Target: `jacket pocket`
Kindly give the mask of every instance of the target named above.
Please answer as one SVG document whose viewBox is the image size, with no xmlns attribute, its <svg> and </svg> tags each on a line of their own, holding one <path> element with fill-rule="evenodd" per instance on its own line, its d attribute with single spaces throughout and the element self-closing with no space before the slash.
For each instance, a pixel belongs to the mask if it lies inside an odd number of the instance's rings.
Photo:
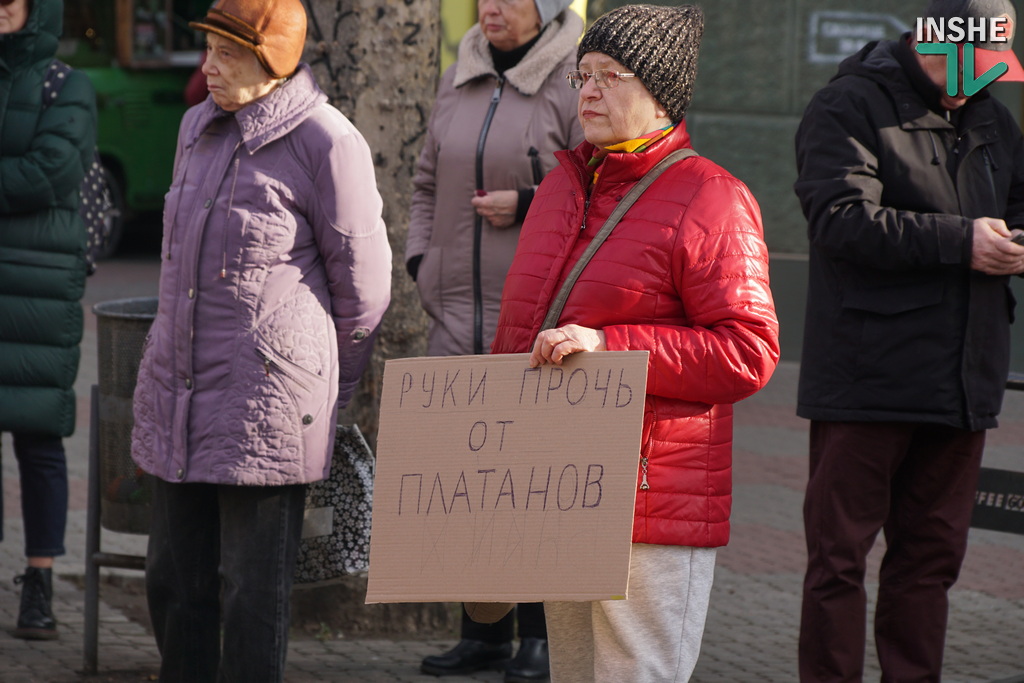
<svg viewBox="0 0 1024 683">
<path fill-rule="evenodd" d="M 883 315 L 895 315 L 938 304 L 944 299 L 944 288 L 942 284 L 931 282 L 908 284 L 882 289 L 849 289 L 843 294 L 842 304 L 845 308 Z"/>
<path fill-rule="evenodd" d="M 932 280 L 920 283 L 899 282 L 890 286 L 847 290 L 842 299 L 843 308 L 831 335 L 834 370 L 842 379 L 834 390 L 860 406 L 882 411 L 927 411 L 950 400 L 939 387 L 952 386 L 947 380 L 960 364 L 961 343 L 959 327 L 947 324 L 946 288 L 944 282 Z"/>
<path fill-rule="evenodd" d="M 259 342 L 254 350 L 263 370 L 264 377 L 273 384 L 281 388 L 290 400 L 290 406 L 288 410 L 303 431 L 319 423 L 326 410 L 328 392 L 326 379 L 288 359 L 263 342 Z"/>
</svg>

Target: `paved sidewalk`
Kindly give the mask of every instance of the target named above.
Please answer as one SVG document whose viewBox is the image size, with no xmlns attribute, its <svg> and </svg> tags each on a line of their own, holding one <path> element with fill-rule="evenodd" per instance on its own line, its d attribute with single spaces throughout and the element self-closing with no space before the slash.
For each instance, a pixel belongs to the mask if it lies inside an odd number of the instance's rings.
<svg viewBox="0 0 1024 683">
<path fill-rule="evenodd" d="M 695 683 L 787 683 L 796 680 L 796 638 L 804 554 L 801 520 L 802 490 L 806 476 L 806 423 L 793 415 L 797 365 L 783 362 L 767 389 L 736 408 L 735 488 L 732 543 L 720 552 L 702 656 L 693 679 Z M 84 680 L 125 682 L 156 680 L 157 652 L 146 630 L 109 605 L 101 604 L 99 638 L 99 676 L 86 679 L 82 675 L 83 594 L 71 580 L 56 581 L 55 610 L 61 623 L 62 639 L 54 642 L 24 642 L 8 634 L 16 619 L 18 591 L 10 579 L 23 570 L 21 513 L 18 507 L 17 469 L 6 434 L 2 445 L 6 542 L 0 544 L 0 683 L 67 683 Z M 1024 618 L 1024 537 L 972 529 L 968 557 L 952 597 L 945 675 L 945 683 L 990 683 L 1024 676 L 1024 654 L 1020 625 Z M 438 679 L 417 673 L 421 657 L 448 649 L 454 641 L 418 640 L 321 640 L 305 637 L 292 640 L 286 680 L 290 683 L 324 682 L 502 681 L 498 672 Z M 106 263 L 89 283 L 86 305 L 87 328 L 79 383 L 79 430 L 67 443 L 72 490 L 67 541 L 68 555 L 58 561 L 57 572 L 65 576 L 83 576 L 85 524 L 89 387 L 96 382 L 95 319 L 90 310 L 94 302 L 155 294 L 157 262 L 146 260 L 121 260 Z M 985 464 L 1024 472 L 1024 392 L 1009 392 L 1000 429 L 990 435 Z M 103 551 L 143 555 L 145 537 L 103 531 Z M 869 643 L 867 680 L 878 680 L 878 669 Z M 870 575 L 877 575 L 880 547 L 871 556 Z M 120 573 L 137 577 L 139 572 L 104 569 L 104 573 Z"/>
</svg>

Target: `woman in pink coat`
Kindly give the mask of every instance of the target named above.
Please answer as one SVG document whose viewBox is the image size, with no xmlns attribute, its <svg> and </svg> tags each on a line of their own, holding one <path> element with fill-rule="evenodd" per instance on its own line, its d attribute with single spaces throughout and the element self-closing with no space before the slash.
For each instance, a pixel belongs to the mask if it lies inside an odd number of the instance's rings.
<svg viewBox="0 0 1024 683">
<path fill-rule="evenodd" d="M 584 136 L 575 112 L 575 95 L 565 87 L 564 74 L 574 66 L 574 55 L 584 22 L 569 6 L 571 0 L 481 0 L 477 3 L 479 20 L 460 41 L 457 61 L 443 74 L 416 170 L 405 256 L 408 272 L 416 282 L 421 303 L 431 319 L 426 352 L 432 356 L 486 353 L 494 336 L 504 279 L 516 248 L 522 221 L 543 176 L 555 166 L 554 152 L 580 144 Z M 455 675 L 505 665 L 505 683 L 546 680 L 548 676 L 546 631 L 542 605 L 526 602 L 496 624 L 476 624 L 463 612 L 460 642 L 446 653 L 425 657 L 420 670 L 433 675 Z M 518 630 L 520 645 L 513 658 L 513 640 Z"/>
</svg>

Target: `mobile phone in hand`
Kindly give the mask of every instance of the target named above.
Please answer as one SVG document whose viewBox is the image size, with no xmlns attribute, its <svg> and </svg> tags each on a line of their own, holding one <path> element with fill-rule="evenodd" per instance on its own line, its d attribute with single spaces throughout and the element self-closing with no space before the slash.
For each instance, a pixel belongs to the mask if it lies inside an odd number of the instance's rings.
<svg viewBox="0 0 1024 683">
<path fill-rule="evenodd" d="M 1012 242 L 1019 245 L 1024 245 L 1024 230 L 1015 234 L 1011 239 Z M 1017 226 L 1013 226 L 1015 227 L 1011 229 L 1021 229 Z"/>
</svg>

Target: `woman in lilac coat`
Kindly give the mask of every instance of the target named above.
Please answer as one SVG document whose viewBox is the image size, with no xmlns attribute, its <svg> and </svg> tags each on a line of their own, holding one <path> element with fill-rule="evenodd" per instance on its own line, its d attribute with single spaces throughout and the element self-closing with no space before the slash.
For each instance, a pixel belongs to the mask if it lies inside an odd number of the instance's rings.
<svg viewBox="0 0 1024 683">
<path fill-rule="evenodd" d="M 362 136 L 318 88 L 307 65 L 299 63 L 307 20 L 301 0 L 219 0 L 196 28 L 208 34 L 205 74 L 211 96 L 187 112 L 181 126 L 172 184 L 166 198 L 158 311 L 138 374 L 132 452 L 137 465 L 156 477 L 147 563 L 147 590 L 154 631 L 162 656 L 161 681 L 282 681 L 287 643 L 291 579 L 301 528 L 306 484 L 324 478 L 329 470 L 337 406 L 347 404 L 368 358 L 378 325 L 389 301 L 391 257 L 370 152 Z"/>
</svg>

